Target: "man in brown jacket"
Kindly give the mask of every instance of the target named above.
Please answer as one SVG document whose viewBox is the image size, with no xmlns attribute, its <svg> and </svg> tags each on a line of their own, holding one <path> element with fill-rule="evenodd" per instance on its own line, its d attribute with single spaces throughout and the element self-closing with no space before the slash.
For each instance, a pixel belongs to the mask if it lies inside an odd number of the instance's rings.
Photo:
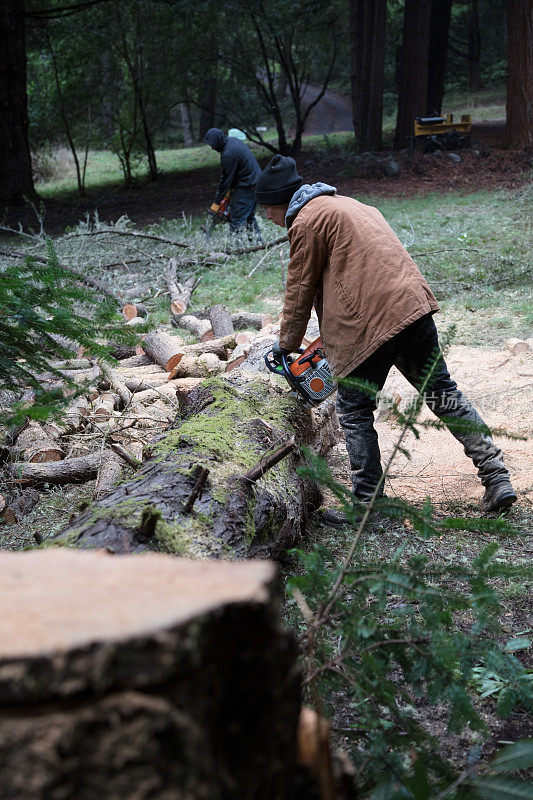
<svg viewBox="0 0 533 800">
<path fill-rule="evenodd" d="M 260 175 L 256 188 L 257 201 L 266 208 L 268 218 L 279 226 L 288 228 L 290 257 L 279 341 L 274 348 L 274 357 L 300 348 L 314 304 L 319 320 L 321 337 L 333 376 L 338 380 L 337 412 L 346 436 L 346 444 L 351 466 L 354 498 L 364 503 L 370 500 L 382 478 L 380 454 L 374 420 L 377 393 L 382 389 L 389 371 L 394 364 L 415 388 L 420 388 L 430 365 L 439 352 L 438 336 L 432 316 L 439 309 L 434 295 L 412 259 L 379 211 L 348 197 L 337 195 L 335 188 L 326 184 L 303 185 L 293 159 L 276 155 Z M 453 382 L 441 354 L 425 392 L 425 400 L 432 411 L 447 424 L 474 463 L 485 489 L 483 504 L 486 511 L 501 511 L 517 500 L 501 451 L 493 441 L 486 424 Z M 343 377 L 372 384 L 372 392 L 361 391 Z M 332 524 L 344 521 L 330 514 Z"/>
</svg>

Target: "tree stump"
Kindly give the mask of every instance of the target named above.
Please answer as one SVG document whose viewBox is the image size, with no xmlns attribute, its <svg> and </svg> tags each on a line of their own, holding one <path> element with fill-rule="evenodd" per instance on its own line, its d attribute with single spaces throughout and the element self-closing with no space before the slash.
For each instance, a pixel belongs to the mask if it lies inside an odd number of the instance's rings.
<svg viewBox="0 0 533 800">
<path fill-rule="evenodd" d="M 300 703 L 295 644 L 280 625 L 275 567 L 269 562 L 203 563 L 151 554 L 140 557 L 112 557 L 106 554 L 49 549 L 40 551 L 0 554 L 0 705 L 0 782 L 2 797 L 23 800 L 95 800 L 153 800 L 160 797 L 170 800 L 295 800 L 294 775 L 297 770 L 297 726 Z"/>
</svg>

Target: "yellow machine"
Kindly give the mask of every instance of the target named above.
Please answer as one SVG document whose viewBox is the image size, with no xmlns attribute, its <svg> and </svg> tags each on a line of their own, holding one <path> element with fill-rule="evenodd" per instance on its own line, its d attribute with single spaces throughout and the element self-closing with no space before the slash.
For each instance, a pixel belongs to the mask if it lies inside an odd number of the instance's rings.
<svg viewBox="0 0 533 800">
<path fill-rule="evenodd" d="M 453 114 L 449 113 L 446 117 L 417 117 L 414 122 L 414 134 L 410 139 L 409 153 L 412 154 L 417 143 L 422 142 L 424 152 L 433 152 L 437 150 L 450 150 L 471 147 L 471 118 L 469 114 L 462 115 L 460 122 L 453 122 Z"/>
</svg>

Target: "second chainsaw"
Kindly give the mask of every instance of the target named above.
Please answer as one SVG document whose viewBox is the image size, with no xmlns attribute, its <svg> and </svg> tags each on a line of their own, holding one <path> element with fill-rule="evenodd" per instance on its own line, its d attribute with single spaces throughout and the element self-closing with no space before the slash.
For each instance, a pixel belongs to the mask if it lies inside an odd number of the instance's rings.
<svg viewBox="0 0 533 800">
<path fill-rule="evenodd" d="M 208 240 L 217 224 L 229 222 L 230 218 L 230 211 L 229 207 L 230 201 L 230 193 L 229 191 L 219 203 L 215 201 L 211 206 L 208 212 L 209 217 L 206 229 L 206 234 Z"/>
</svg>

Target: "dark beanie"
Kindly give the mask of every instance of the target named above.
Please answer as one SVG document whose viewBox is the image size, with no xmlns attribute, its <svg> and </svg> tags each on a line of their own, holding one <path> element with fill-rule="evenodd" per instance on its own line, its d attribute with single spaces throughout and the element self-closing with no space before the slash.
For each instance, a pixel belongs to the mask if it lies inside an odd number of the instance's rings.
<svg viewBox="0 0 533 800">
<path fill-rule="evenodd" d="M 303 179 L 298 175 L 295 160 L 290 157 L 286 157 L 278 154 L 274 156 L 261 174 L 256 184 L 256 198 L 258 203 L 262 205 L 282 205 L 291 200 L 292 196 L 303 185 Z"/>
</svg>

